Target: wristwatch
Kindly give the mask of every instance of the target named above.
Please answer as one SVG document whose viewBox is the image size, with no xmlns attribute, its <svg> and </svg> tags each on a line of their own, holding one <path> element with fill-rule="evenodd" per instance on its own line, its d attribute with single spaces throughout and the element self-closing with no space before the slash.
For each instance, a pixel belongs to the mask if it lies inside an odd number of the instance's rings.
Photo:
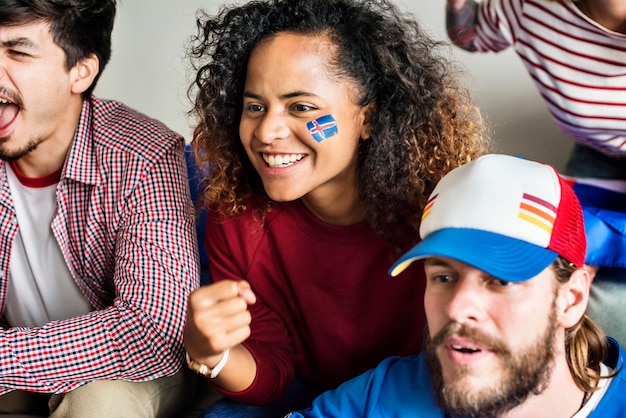
<svg viewBox="0 0 626 418">
<path fill-rule="evenodd" d="M 186 360 L 188 367 L 195 372 L 201 375 L 212 379 L 216 378 L 221 371 L 225 365 L 228 359 L 229 355 L 229 349 L 224 351 L 224 352 L 222 357 L 216 366 L 212 368 L 204 364 L 196 362 L 190 357 L 188 352 L 185 352 Z"/>
</svg>

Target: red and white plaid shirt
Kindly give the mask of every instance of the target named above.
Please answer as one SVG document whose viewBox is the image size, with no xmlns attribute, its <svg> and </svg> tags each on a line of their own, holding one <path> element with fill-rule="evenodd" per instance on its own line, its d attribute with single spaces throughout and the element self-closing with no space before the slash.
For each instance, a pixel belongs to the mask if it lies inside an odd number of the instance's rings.
<svg viewBox="0 0 626 418">
<path fill-rule="evenodd" d="M 92 380 L 111 379 L 144 381 L 173 374 L 180 369 L 183 361 L 182 335 L 188 294 L 200 284 L 194 208 L 189 195 L 183 138 L 160 123 L 132 110 L 118 102 L 92 98 L 84 102 L 76 133 L 57 188 L 57 212 L 51 226 L 75 281 L 94 308 L 88 315 L 47 323 L 42 327 L 0 329 L 0 394 L 15 389 L 52 393 L 68 392 Z M 5 309 L 12 243 L 19 228 L 7 180 L 5 163 L 0 161 L 0 309 Z"/>
</svg>

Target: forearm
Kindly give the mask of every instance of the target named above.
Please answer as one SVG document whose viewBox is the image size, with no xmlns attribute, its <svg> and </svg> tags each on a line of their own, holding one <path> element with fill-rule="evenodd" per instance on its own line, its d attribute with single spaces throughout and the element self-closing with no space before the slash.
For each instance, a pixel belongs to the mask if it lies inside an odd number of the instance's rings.
<svg viewBox="0 0 626 418">
<path fill-rule="evenodd" d="M 260 405 L 268 404 L 282 397 L 293 378 L 292 367 L 285 367 L 285 362 L 273 357 L 273 347 L 262 347 L 263 343 L 247 341 L 248 342 L 231 347 L 226 361 L 216 376 L 212 378 L 208 374 L 206 379 L 222 393 L 238 402 L 247 404 Z M 215 355 L 195 358 L 190 354 L 194 362 L 204 364 L 214 370 L 224 357 L 225 351 Z M 251 344 L 256 351 L 254 355 L 247 346 Z M 189 347 L 192 353 L 200 351 L 193 350 Z M 191 340 L 187 339 L 186 344 Z"/>
<path fill-rule="evenodd" d="M 36 328 L 12 328 L 0 331 L 0 387 L 48 393 L 64 393 L 92 380 L 117 379 L 131 381 L 141 381 L 171 375 L 180 369 L 182 362 L 182 329 L 185 311 L 180 306 L 196 283 L 197 271 L 186 270 L 186 266 L 194 266 L 194 257 L 190 255 L 185 263 L 171 256 L 174 263 L 162 266 L 166 254 L 152 247 L 152 253 L 156 257 L 141 257 L 143 264 L 118 257 L 117 297 L 111 305 L 82 316 L 52 322 Z M 91 299 L 94 306 L 111 304 L 104 296 L 101 300 Z M 140 255 L 148 253 L 137 248 L 129 251 Z M 182 230 L 178 224 L 174 230 Z M 194 227 L 190 221 L 188 229 Z M 171 267 L 175 263 L 179 268 Z"/>
<path fill-rule="evenodd" d="M 152 325 L 148 326 L 150 319 L 141 313 L 119 306 L 93 312 L 83 316 L 50 323 L 38 328 L 12 328 L 2 331 L 0 338 L 0 363 L 3 371 L 0 375 L 0 392 L 6 389 L 16 389 L 47 393 L 64 393 L 92 380 L 118 379 L 130 381 L 138 381 L 170 375 L 180 369 L 181 348 L 171 346 L 165 338 L 159 336 Z"/>
<path fill-rule="evenodd" d="M 240 344 L 230 349 L 230 353 L 227 361 L 217 377 L 209 380 L 225 393 L 234 393 L 246 391 L 253 383 L 255 379 L 257 371 L 256 363 L 252 355 L 244 346 Z M 207 365 L 212 366 L 220 361 L 224 353 L 214 357 L 205 359 Z"/>
<path fill-rule="evenodd" d="M 282 396 L 293 377 L 292 357 L 283 352 L 290 347 L 288 339 L 281 343 L 287 335 L 283 332 L 276 333 L 280 328 L 274 320 L 265 328 L 263 319 L 259 319 L 253 327 L 257 332 L 250 330 L 251 313 L 247 310 L 256 311 L 263 302 L 257 300 L 246 281 L 218 280 L 211 284 L 194 291 L 189 298 L 187 320 L 185 326 L 184 341 L 189 355 L 194 362 L 204 364 L 212 369 L 216 367 L 224 357 L 224 351 L 230 348 L 230 354 L 216 377 L 207 379 L 221 392 L 238 402 L 249 404 L 266 404 L 274 401 Z M 256 317 L 263 318 L 263 314 Z"/>
<path fill-rule="evenodd" d="M 280 346 L 268 345 L 258 341 L 247 340 L 243 345 L 247 350 L 255 364 L 255 374 L 252 383 L 246 390 L 238 392 L 231 392 L 221 391 L 238 402 L 255 405 L 263 405 L 271 403 L 283 397 L 286 391 L 292 382 L 294 375 L 293 362 L 292 358 L 281 355 L 282 350 Z"/>
<path fill-rule="evenodd" d="M 450 39 L 454 44 L 468 51 L 475 51 L 474 40 L 476 15 L 478 4 L 475 0 L 448 0 L 446 7 L 446 22 L 447 32 Z"/>
<path fill-rule="evenodd" d="M 101 176 L 112 180 L 91 192 L 83 210 L 67 210 L 66 224 L 73 226 L 65 233 L 62 248 L 81 288 L 95 310 L 84 315 L 51 322 L 35 328 L 11 328 L 0 332 L 0 387 L 50 393 L 62 393 L 94 380 L 112 379 L 142 381 L 172 375 L 181 368 L 183 355 L 182 332 L 185 316 L 185 302 L 191 290 L 199 284 L 199 277 L 193 206 L 190 200 L 180 139 L 180 147 L 173 143 L 162 158 L 155 158 L 157 167 L 150 166 L 139 156 L 126 156 L 123 161 L 130 167 L 138 167 L 137 172 L 128 174 L 130 180 L 122 184 L 112 176 Z M 60 184 L 61 201 L 71 201 L 82 194 L 66 195 L 67 189 Z"/>
</svg>

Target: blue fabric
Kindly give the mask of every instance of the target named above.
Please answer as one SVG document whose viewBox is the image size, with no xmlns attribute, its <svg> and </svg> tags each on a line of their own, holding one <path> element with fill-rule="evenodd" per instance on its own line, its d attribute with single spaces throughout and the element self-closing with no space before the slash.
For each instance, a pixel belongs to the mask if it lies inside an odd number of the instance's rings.
<svg viewBox="0 0 626 418">
<path fill-rule="evenodd" d="M 428 369 L 422 355 L 406 357 L 390 357 L 383 361 L 376 367 L 342 384 L 335 390 L 326 392 L 314 400 L 311 408 L 290 414 L 292 418 L 321 418 L 366 417 L 370 418 L 397 417 L 443 418 L 444 414 L 436 405 Z"/>
<path fill-rule="evenodd" d="M 386 359 L 375 368 L 341 385 L 335 390 L 326 392 L 314 400 L 311 408 L 290 414 L 290 418 L 328 418 L 353 417 L 386 418 L 398 417 L 443 418 L 444 414 L 436 405 L 430 377 L 423 355 L 408 357 L 394 357 Z M 619 371 L 599 404 L 589 417 L 600 418 L 626 417 L 626 372 L 624 368 L 625 352 L 614 339 L 609 338 L 610 351 L 605 364 Z"/>
<path fill-rule="evenodd" d="M 204 237 L 206 222 L 206 210 L 200 210 L 198 214 L 196 229 L 201 269 L 201 285 L 208 284 L 210 281 L 209 265 L 208 258 L 204 243 Z M 195 162 L 191 145 L 187 144 L 185 147 L 185 157 L 192 201 L 197 204 L 200 190 L 201 173 L 199 172 Z"/>
<path fill-rule="evenodd" d="M 322 392 L 313 388 L 296 378 L 282 399 L 269 405 L 263 406 L 244 405 L 227 398 L 222 398 L 202 413 L 199 418 L 279 418 L 283 417 L 290 411 L 307 407 Z"/>
<path fill-rule="evenodd" d="M 626 194 L 620 193 L 586 184 L 576 183 L 573 188 L 580 201 L 583 208 L 585 227 L 587 241 L 586 264 L 607 267 L 626 267 Z"/>
<path fill-rule="evenodd" d="M 609 354 L 604 362 L 608 366 L 619 372 L 614 378 L 605 394 L 600 402 L 588 417 L 591 418 L 622 418 L 626 417 L 626 372 L 624 365 L 626 354 L 623 349 L 616 340 L 609 338 L 610 347 L 609 348 Z"/>
</svg>

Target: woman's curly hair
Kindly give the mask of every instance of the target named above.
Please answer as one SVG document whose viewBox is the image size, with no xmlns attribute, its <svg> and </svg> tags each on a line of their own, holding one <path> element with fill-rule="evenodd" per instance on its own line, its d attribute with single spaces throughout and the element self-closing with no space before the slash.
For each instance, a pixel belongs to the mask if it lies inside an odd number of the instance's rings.
<svg viewBox="0 0 626 418">
<path fill-rule="evenodd" d="M 238 129 L 242 111 L 243 93 L 248 60 L 253 49 L 264 38 L 283 32 L 325 37 L 335 43 L 337 53 L 330 65 L 335 74 L 355 83 L 359 92 L 358 103 L 363 106 L 373 102 L 374 109 L 369 118 L 371 138 L 360 143 L 358 169 L 358 196 L 367 213 L 368 222 L 394 247 L 401 249 L 413 243 L 425 201 L 439 179 L 449 171 L 488 151 L 489 144 L 483 122 L 466 89 L 457 81 L 454 65 L 439 52 L 445 45 L 430 38 L 411 14 L 402 14 L 389 0 L 265 0 L 249 2 L 241 6 L 222 7 L 216 17 L 200 11 L 197 19 L 198 33 L 192 40 L 189 53 L 196 77 L 188 92 L 194 103 L 193 114 L 198 118 L 192 142 L 199 167 L 206 167 L 202 200 L 223 215 L 234 215 L 244 211 L 248 197 L 261 196 L 268 200 L 259 176 L 251 164 L 239 139 Z"/>
</svg>

